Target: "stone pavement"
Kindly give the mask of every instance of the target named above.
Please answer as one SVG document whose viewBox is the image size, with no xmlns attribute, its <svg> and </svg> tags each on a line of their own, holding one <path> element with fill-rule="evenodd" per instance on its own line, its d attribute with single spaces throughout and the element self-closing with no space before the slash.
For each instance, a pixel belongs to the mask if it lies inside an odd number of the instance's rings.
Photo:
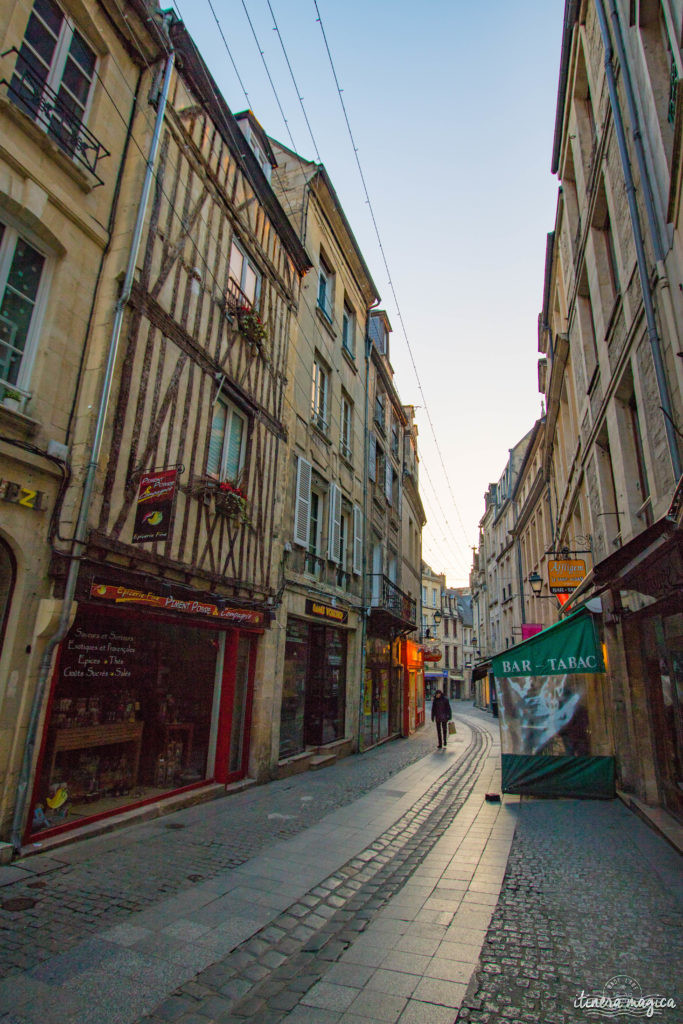
<svg viewBox="0 0 683 1024">
<path fill-rule="evenodd" d="M 662 1010 L 664 1022 L 681 1019 L 676 973 L 680 959 L 680 857 L 618 802 L 484 800 L 500 784 L 497 722 L 475 709 L 459 706 L 458 742 L 437 753 L 432 730 L 314 773 L 262 787 L 146 825 L 72 847 L 73 862 L 50 869 L 50 855 L 29 859 L 48 869 L 0 889 L 0 907 L 4 893 L 35 893 L 43 925 L 54 902 L 44 896 L 54 890 L 75 905 L 55 922 L 55 938 L 63 922 L 88 921 L 89 937 L 73 935 L 64 953 L 42 951 L 29 969 L 13 971 L 0 986 L 0 1020 L 5 1024 L 163 1024 L 380 1024 L 452 1024 L 455 1020 L 490 1024 L 559 1023 L 599 1019 L 576 998 L 602 991 L 618 975 L 627 979 L 616 984 L 675 999 L 679 1006 Z M 229 849 L 203 856 L 204 876 L 188 885 L 187 872 L 212 829 Z M 38 935 L 26 922 L 26 912 L 14 915 L 16 934 Z M 80 898 L 98 905 L 97 889 L 104 889 L 103 916 L 79 905 Z M 171 896 L 159 898 L 164 876 Z M 408 767 L 386 773 L 405 757 Z"/>
</svg>

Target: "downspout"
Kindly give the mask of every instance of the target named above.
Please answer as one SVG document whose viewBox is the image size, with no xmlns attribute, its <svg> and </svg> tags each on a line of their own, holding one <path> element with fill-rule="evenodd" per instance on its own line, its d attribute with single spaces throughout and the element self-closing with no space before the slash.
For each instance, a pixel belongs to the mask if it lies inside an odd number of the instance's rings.
<svg viewBox="0 0 683 1024">
<path fill-rule="evenodd" d="M 361 667 L 359 696 L 358 751 L 362 752 L 363 746 L 364 705 L 365 683 L 367 622 L 369 611 L 367 599 L 367 558 L 368 522 L 367 512 L 368 492 L 368 477 L 369 433 L 368 429 L 370 362 L 373 343 L 369 331 L 369 311 L 366 315 L 365 334 L 365 398 L 364 421 L 364 456 L 363 479 L 363 549 L 361 566 L 362 570 L 362 584 Z"/>
<path fill-rule="evenodd" d="M 622 115 L 620 108 L 612 59 L 613 51 L 603 1 L 596 0 L 596 6 L 605 52 L 604 63 L 612 112 L 624 177 L 635 246 L 648 333 L 653 359 L 661 407 L 664 413 L 665 427 L 675 482 L 681 478 L 681 465 L 674 425 L 673 412 L 669 397 L 665 371 L 649 279 L 642 231 L 636 199 L 635 190 Z M 648 188 L 644 187 L 647 204 Z M 653 237 L 656 251 L 658 245 Z"/>
<path fill-rule="evenodd" d="M 42 657 L 28 724 L 13 820 L 11 841 L 17 855 L 21 849 L 21 840 L 38 723 L 55 650 L 68 633 L 79 570 L 79 564 L 85 550 L 89 514 L 100 454 L 125 308 L 131 293 L 139 247 L 142 235 L 147 204 L 154 174 L 154 169 L 168 96 L 175 55 L 169 42 L 161 94 L 158 102 L 156 119 L 128 261 L 123 287 L 116 306 L 90 458 L 84 481 L 78 520 L 76 525 L 58 628 L 48 642 Z"/>
</svg>

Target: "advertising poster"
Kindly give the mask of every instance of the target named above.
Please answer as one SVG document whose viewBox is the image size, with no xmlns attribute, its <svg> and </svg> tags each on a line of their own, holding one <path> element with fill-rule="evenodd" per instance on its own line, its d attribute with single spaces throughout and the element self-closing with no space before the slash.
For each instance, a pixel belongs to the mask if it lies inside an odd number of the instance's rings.
<svg viewBox="0 0 683 1024">
<path fill-rule="evenodd" d="M 142 474 L 138 492 L 135 520 L 132 539 L 133 543 L 147 542 L 167 539 L 168 535 L 177 479 L 177 469 L 171 469 Z"/>
</svg>

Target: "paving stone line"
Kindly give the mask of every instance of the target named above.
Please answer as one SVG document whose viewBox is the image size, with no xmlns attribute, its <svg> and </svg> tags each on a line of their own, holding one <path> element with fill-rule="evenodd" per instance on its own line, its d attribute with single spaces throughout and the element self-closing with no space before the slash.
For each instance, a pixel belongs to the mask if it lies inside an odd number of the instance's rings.
<svg viewBox="0 0 683 1024">
<path fill-rule="evenodd" d="M 225 1024 L 278 1024 L 300 1001 L 365 930 L 377 913 L 406 883 L 450 825 L 473 788 L 492 743 L 490 734 L 470 721 L 471 741 L 453 768 L 440 777 L 402 817 L 362 851 L 218 963 L 201 972 L 194 981 L 181 987 L 138 1024 L 195 1024 L 215 1020 Z"/>
</svg>

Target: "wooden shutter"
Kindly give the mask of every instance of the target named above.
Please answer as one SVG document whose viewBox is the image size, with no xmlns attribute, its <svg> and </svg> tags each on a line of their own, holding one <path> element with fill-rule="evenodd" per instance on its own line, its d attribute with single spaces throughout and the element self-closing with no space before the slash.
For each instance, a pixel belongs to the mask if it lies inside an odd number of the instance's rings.
<svg viewBox="0 0 683 1024">
<path fill-rule="evenodd" d="M 362 511 L 359 506 L 353 505 L 353 573 L 359 576 L 362 572 L 363 533 L 363 524 Z"/>
<path fill-rule="evenodd" d="M 297 545 L 308 547 L 309 539 L 312 469 L 311 464 L 299 456 L 297 464 L 297 474 L 295 504 L 294 541 Z"/>
<path fill-rule="evenodd" d="M 216 476 L 220 476 L 228 412 L 227 407 L 220 401 L 215 404 L 213 411 L 211 430 L 209 441 L 207 461 L 207 473 Z"/>
<path fill-rule="evenodd" d="M 385 495 L 390 505 L 392 501 L 392 491 L 393 469 L 388 454 L 385 460 Z"/>
<path fill-rule="evenodd" d="M 369 434 L 368 457 L 368 476 L 371 481 L 376 481 L 376 434 L 371 430 Z"/>
<path fill-rule="evenodd" d="M 340 536 L 341 530 L 341 515 L 342 495 L 339 486 L 331 482 L 329 494 L 328 527 L 328 560 L 339 563 Z"/>
</svg>

